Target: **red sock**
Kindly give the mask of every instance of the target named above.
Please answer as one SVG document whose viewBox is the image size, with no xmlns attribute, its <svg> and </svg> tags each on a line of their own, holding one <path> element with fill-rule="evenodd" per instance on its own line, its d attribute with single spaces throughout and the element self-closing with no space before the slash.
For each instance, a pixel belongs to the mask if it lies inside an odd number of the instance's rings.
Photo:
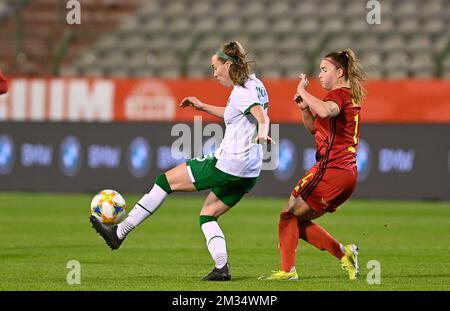
<svg viewBox="0 0 450 311">
<path fill-rule="evenodd" d="M 321 250 L 326 250 L 333 255 L 339 259 L 340 259 L 345 255 L 340 248 L 339 242 L 333 237 L 321 226 L 310 221 L 299 223 L 299 232 L 300 238 L 304 240 L 317 248 Z"/>
<path fill-rule="evenodd" d="M 281 258 L 281 269 L 288 273 L 295 264 L 296 260 L 296 249 L 298 245 L 299 236 L 298 223 L 298 218 L 291 214 L 283 211 L 280 215 L 279 226 L 279 246 Z"/>
</svg>

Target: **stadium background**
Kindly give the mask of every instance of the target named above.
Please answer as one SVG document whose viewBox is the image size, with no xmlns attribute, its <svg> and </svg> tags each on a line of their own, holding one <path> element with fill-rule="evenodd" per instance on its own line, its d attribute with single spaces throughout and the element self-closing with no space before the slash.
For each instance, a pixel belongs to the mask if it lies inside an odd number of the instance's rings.
<svg viewBox="0 0 450 311">
<path fill-rule="evenodd" d="M 318 62 L 325 52 L 352 47 L 369 72 L 368 95 L 362 116 L 362 134 L 358 157 L 360 176 L 356 197 L 369 198 L 450 199 L 450 89 L 449 0 L 419 1 L 381 1 L 380 24 L 370 24 L 371 1 L 291 1 L 238 0 L 228 1 L 149 1 L 91 0 L 81 1 L 81 24 L 68 25 L 72 7 L 66 8 L 69 1 L 2 1 L 1 11 L 0 68 L 10 79 L 10 92 L 0 98 L 1 137 L 0 185 L 2 190 L 93 191 L 111 184 L 125 191 L 144 192 L 154 177 L 181 160 L 172 158 L 167 149 L 177 137 L 170 135 L 173 124 L 182 123 L 192 125 L 195 112 L 177 108 L 180 98 L 191 95 L 219 105 L 225 102 L 228 90 L 211 80 L 209 57 L 221 43 L 233 39 L 241 41 L 255 61 L 254 71 L 266 82 L 270 96 L 270 116 L 273 123 L 279 124 L 280 153 L 278 169 L 263 172 L 263 180 L 253 192 L 257 195 L 287 195 L 297 178 L 314 163 L 313 141 L 299 124 L 300 116 L 291 98 L 300 71 L 316 77 Z M 203 124 L 220 121 L 201 113 Z M 186 149 L 186 159 L 203 151 Z M 313 81 L 312 91 L 322 95 L 319 85 Z M 196 139 L 207 141 L 208 135 L 202 132 Z"/>
<path fill-rule="evenodd" d="M 317 221 L 340 239 L 357 243 L 362 251 L 360 257 L 363 274 L 369 272 L 364 265 L 372 259 L 380 260 L 383 268 L 382 289 L 449 289 L 448 242 L 450 183 L 450 0 L 381 0 L 381 24 L 368 24 L 369 4 L 377 1 L 353 0 L 210 0 L 81 0 L 81 24 L 68 25 L 67 18 L 71 10 L 63 0 L 6 0 L 0 2 L 0 68 L 9 81 L 9 92 L 0 98 L 0 233 L 7 238 L 1 240 L 0 289 L 72 289 L 66 282 L 66 263 L 71 259 L 80 260 L 83 269 L 81 289 L 106 289 L 221 290 L 374 289 L 364 282 L 349 284 L 339 272 L 333 259 L 301 244 L 301 278 L 307 281 L 297 284 L 262 284 L 253 279 L 278 265 L 277 234 L 278 213 L 298 179 L 314 161 L 314 141 L 300 122 L 300 115 L 292 99 L 299 73 L 305 72 L 310 76 L 312 93 L 324 94 L 315 79 L 320 58 L 327 52 L 351 47 L 359 55 L 370 76 L 366 86 L 369 93 L 363 108 L 358 164 L 360 175 L 356 192 L 340 211 Z M 209 58 L 219 45 L 229 40 L 241 40 L 255 62 L 254 70 L 269 90 L 271 121 L 279 126 L 277 138 L 280 155 L 277 169 L 263 171 L 260 181 L 251 194 L 222 219 L 237 281 L 226 285 L 201 284 L 198 280 L 209 268 L 210 262 L 196 220 L 203 197 L 172 195 L 150 224 L 142 226 L 118 253 L 111 254 L 87 225 L 87 211 L 90 197 L 101 188 L 113 188 L 125 194 L 130 206 L 148 189 L 156 176 L 182 160 L 171 157 L 170 147 L 177 138 L 176 126 L 190 133 L 191 149 L 184 151 L 187 157 L 197 155 L 211 146 L 212 129 L 223 128 L 220 121 L 204 114 L 176 108 L 180 98 L 191 95 L 218 106 L 226 102 L 229 90 L 212 80 Z M 195 114 L 202 116 L 200 128 L 193 123 Z M 123 272 L 111 277 L 111 270 Z"/>
</svg>

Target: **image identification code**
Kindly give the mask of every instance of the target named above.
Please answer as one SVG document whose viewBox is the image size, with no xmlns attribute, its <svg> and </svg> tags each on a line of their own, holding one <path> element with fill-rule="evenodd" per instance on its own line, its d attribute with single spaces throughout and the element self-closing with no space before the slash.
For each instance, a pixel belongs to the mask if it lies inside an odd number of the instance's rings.
<svg viewBox="0 0 450 311">
<path fill-rule="evenodd" d="M 254 295 L 219 295 L 214 298 L 198 297 L 184 297 L 181 295 L 172 299 L 172 306 L 195 306 L 201 309 L 207 305 L 224 306 L 273 306 L 277 301 L 277 296 L 272 295 L 268 296 L 258 295 L 252 296 Z"/>
</svg>

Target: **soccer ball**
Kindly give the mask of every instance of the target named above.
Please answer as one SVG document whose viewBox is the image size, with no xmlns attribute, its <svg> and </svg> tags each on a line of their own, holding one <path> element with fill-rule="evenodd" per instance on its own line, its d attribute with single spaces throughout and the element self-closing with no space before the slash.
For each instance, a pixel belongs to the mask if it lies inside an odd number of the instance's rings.
<svg viewBox="0 0 450 311">
<path fill-rule="evenodd" d="M 105 224 L 109 225 L 113 225 L 121 222 L 125 218 L 127 206 L 125 201 L 121 194 L 114 190 L 106 189 L 101 191 L 93 197 L 90 207 L 90 211 L 91 215 L 95 217 L 100 221 Z"/>
</svg>

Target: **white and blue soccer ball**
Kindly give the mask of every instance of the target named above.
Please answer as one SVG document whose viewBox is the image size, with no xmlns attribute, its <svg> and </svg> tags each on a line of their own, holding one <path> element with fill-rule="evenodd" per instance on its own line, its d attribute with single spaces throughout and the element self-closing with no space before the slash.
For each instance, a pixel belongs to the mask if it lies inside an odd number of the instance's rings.
<svg viewBox="0 0 450 311">
<path fill-rule="evenodd" d="M 91 201 L 90 210 L 91 215 L 95 217 L 104 224 L 111 225 L 117 224 L 124 220 L 126 216 L 127 212 L 126 213 L 127 208 L 125 200 L 122 195 L 118 192 L 114 190 L 109 189 L 105 189 L 96 194 Z"/>
</svg>

